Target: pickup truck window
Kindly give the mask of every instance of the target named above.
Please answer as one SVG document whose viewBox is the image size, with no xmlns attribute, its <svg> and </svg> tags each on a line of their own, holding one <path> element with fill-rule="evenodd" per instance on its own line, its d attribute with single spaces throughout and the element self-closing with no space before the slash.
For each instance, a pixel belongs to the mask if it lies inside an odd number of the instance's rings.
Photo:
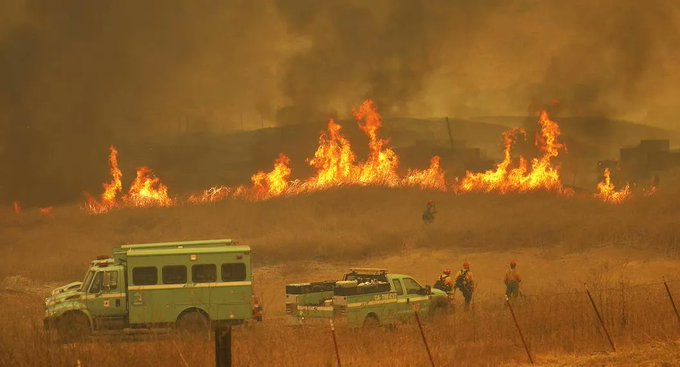
<svg viewBox="0 0 680 367">
<path fill-rule="evenodd" d="M 132 281 L 134 285 L 153 285 L 157 284 L 158 276 L 156 267 L 137 267 L 132 269 Z"/>
<path fill-rule="evenodd" d="M 414 280 L 411 278 L 403 278 L 404 285 L 406 289 L 407 294 L 418 294 L 418 293 L 422 288 L 419 283 L 418 283 Z"/>
<path fill-rule="evenodd" d="M 171 265 L 167 266 L 162 266 L 162 279 L 164 284 L 181 284 L 186 283 L 187 279 L 187 270 L 186 266 L 180 265 Z"/>
<path fill-rule="evenodd" d="M 404 294 L 403 288 L 400 281 L 398 279 L 394 279 L 393 282 L 394 287 L 398 296 Z"/>
<path fill-rule="evenodd" d="M 192 266 L 192 281 L 195 283 L 208 283 L 216 281 L 216 264 L 198 264 Z"/>
<path fill-rule="evenodd" d="M 221 265 L 221 277 L 224 282 L 242 281 L 246 279 L 246 268 L 244 263 L 227 263 Z"/>
</svg>

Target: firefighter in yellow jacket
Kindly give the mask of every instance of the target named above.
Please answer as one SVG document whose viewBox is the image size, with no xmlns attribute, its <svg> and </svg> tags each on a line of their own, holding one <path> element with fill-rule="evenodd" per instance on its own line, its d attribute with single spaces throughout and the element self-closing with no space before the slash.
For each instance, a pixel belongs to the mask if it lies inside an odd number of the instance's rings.
<svg viewBox="0 0 680 367">
<path fill-rule="evenodd" d="M 519 294 L 519 287 L 521 280 L 520 276 L 516 270 L 516 261 L 512 260 L 510 263 L 510 269 L 506 271 L 504 282 L 506 286 L 506 296 L 509 298 L 516 298 Z"/>
<path fill-rule="evenodd" d="M 463 269 L 458 272 L 455 279 L 455 288 L 460 290 L 464 297 L 465 301 L 465 311 L 468 311 L 472 300 L 473 294 L 475 290 L 475 285 L 472 274 L 470 270 L 470 265 L 466 260 L 463 265 Z"/>
</svg>

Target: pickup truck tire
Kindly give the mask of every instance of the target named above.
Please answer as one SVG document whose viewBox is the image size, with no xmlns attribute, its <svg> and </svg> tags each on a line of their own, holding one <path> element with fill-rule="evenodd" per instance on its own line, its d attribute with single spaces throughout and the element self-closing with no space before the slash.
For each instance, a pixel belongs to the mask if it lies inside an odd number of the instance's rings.
<svg viewBox="0 0 680 367">
<path fill-rule="evenodd" d="M 374 329 L 380 326 L 380 323 L 378 317 L 373 313 L 369 313 L 364 320 L 363 324 L 363 328 L 366 329 Z"/>
<path fill-rule="evenodd" d="M 176 322 L 176 327 L 180 332 L 184 334 L 195 335 L 207 334 L 210 327 L 210 321 L 209 317 L 199 310 L 194 309 L 185 311 L 179 316 Z"/>
<path fill-rule="evenodd" d="M 88 317 L 84 314 L 80 312 L 68 312 L 57 319 L 55 325 L 59 338 L 63 341 L 69 343 L 83 340 L 89 336 L 91 332 L 90 323 Z"/>
</svg>

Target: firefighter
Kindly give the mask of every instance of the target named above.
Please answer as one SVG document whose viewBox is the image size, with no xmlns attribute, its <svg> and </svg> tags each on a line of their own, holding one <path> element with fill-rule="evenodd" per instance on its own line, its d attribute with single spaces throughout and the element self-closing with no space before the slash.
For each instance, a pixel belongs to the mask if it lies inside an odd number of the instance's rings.
<svg viewBox="0 0 680 367">
<path fill-rule="evenodd" d="M 434 283 L 434 288 L 439 289 L 447 293 L 449 293 L 453 291 L 453 282 L 451 276 L 451 270 L 447 268 L 448 269 L 444 269 L 438 280 Z"/>
<path fill-rule="evenodd" d="M 437 212 L 434 202 L 431 200 L 427 202 L 424 212 L 423 211 L 422 217 L 423 223 L 428 224 L 432 223 L 434 221 L 434 217 Z"/>
<path fill-rule="evenodd" d="M 506 286 L 506 296 L 509 298 L 516 298 L 519 294 L 519 288 L 521 280 L 520 276 L 516 270 L 516 261 L 512 260 L 510 263 L 510 268 L 506 271 L 504 282 Z"/>
<path fill-rule="evenodd" d="M 457 273 L 455 280 L 455 288 L 460 290 L 464 297 L 465 301 L 465 311 L 468 311 L 472 300 L 473 294 L 475 290 L 475 285 L 469 264 L 466 260 L 463 264 L 463 268 Z"/>
</svg>

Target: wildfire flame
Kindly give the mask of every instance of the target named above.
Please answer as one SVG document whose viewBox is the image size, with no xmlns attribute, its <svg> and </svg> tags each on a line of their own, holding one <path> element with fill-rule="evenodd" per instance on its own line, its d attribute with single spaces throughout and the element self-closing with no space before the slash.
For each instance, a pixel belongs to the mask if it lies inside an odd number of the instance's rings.
<svg viewBox="0 0 680 367">
<path fill-rule="evenodd" d="M 253 175 L 251 179 L 253 185 L 250 191 L 253 199 L 259 199 L 261 200 L 283 195 L 289 186 L 289 179 L 291 174 L 290 159 L 282 153 L 275 161 L 273 170 L 268 173 L 260 171 Z"/>
<path fill-rule="evenodd" d="M 48 216 L 52 214 L 54 208 L 52 207 L 45 207 L 43 208 L 39 208 L 39 211 L 40 215 L 44 216 Z"/>
<path fill-rule="evenodd" d="M 497 192 L 503 194 L 511 192 L 524 192 L 542 190 L 568 194 L 569 192 L 563 188 L 559 173 L 559 168 L 552 165 L 552 160 L 559 155 L 560 150 L 566 150 L 565 146 L 557 141 L 560 134 L 559 125 L 550 119 L 546 111 L 541 111 L 538 122 L 540 129 L 535 140 L 535 144 L 543 154 L 540 158 L 533 158 L 530 165 L 524 157 L 519 156 L 517 164 L 513 169 L 512 147 L 520 136 L 526 139 L 526 133 L 521 129 L 513 129 L 504 133 L 503 138 L 505 147 L 503 161 L 498 164 L 495 169 L 479 173 L 467 172 L 455 190 L 461 192 Z"/>
<path fill-rule="evenodd" d="M 137 207 L 168 207 L 174 204 L 172 199 L 168 195 L 168 188 L 160 182 L 159 178 L 155 177 L 150 168 L 146 167 L 142 167 L 137 170 L 135 179 L 131 185 L 127 195 L 123 197 L 123 202 L 130 206 Z"/>
<path fill-rule="evenodd" d="M 570 196 L 574 192 L 564 188 L 561 182 L 559 167 L 552 162 L 567 147 L 559 142 L 560 130 L 558 124 L 550 119 L 546 111 L 539 112 L 538 129 L 534 142 L 542 155 L 529 160 L 522 156 L 513 159 L 512 149 L 519 139 L 527 140 L 526 133 L 523 129 L 513 129 L 502 133 L 504 147 L 503 160 L 492 169 L 484 172 L 467 172 L 461 180 L 456 179 L 453 185 L 447 184 L 439 155 L 432 157 L 428 169 L 408 169 L 404 177 L 398 174 L 399 162 L 398 156 L 389 146 L 389 141 L 380 137 L 379 132 L 382 125 L 382 119 L 372 100 L 366 100 L 352 112 L 358 126 L 368 139 L 368 154 L 365 161 L 358 162 L 349 140 L 342 134 L 342 127 L 332 119 L 327 123 L 327 130 L 320 133 L 317 148 L 313 156 L 305 161 L 316 171 L 311 177 L 301 180 L 291 180 L 292 171 L 290 158 L 280 153 L 270 172 L 260 171 L 251 176 L 251 185 L 234 187 L 217 186 L 189 196 L 185 201 L 190 204 L 211 203 L 220 201 L 230 197 L 251 200 L 265 200 L 273 198 L 320 191 L 342 186 L 366 186 L 413 187 L 427 190 L 452 191 L 456 193 L 479 192 L 493 192 L 502 194 L 535 191 L 547 191 Z M 147 166 L 139 168 L 128 192 L 121 199 L 117 198 L 123 189 L 121 181 L 122 174 L 118 166 L 116 149 L 111 145 L 109 161 L 112 180 L 102 185 L 104 190 L 98 201 L 89 195 L 83 209 L 93 214 L 105 213 L 114 208 L 123 206 L 140 207 L 166 207 L 176 205 L 177 201 L 169 197 L 168 190 Z M 605 170 L 605 181 L 599 184 L 597 198 L 609 202 L 619 203 L 630 197 L 629 185 L 617 192 L 611 182 L 609 170 Z M 15 211 L 21 211 L 15 201 Z"/>
<path fill-rule="evenodd" d="M 12 205 L 15 215 L 21 215 L 22 211 L 22 208 L 19 202 L 15 200 Z"/>
<path fill-rule="evenodd" d="M 628 184 L 622 189 L 617 191 L 611 181 L 611 174 L 609 168 L 605 168 L 603 175 L 605 179 L 596 186 L 598 191 L 595 195 L 596 198 L 602 201 L 614 204 L 619 204 L 627 200 L 631 197 L 631 192 L 630 188 Z"/>
<path fill-rule="evenodd" d="M 409 170 L 407 175 L 402 182 L 404 186 L 411 187 L 418 187 L 422 189 L 429 189 L 433 190 L 446 191 L 446 185 L 445 174 L 440 165 L 440 156 L 435 156 L 431 158 L 430 168 L 423 170 Z"/>
<path fill-rule="evenodd" d="M 357 121 L 361 130 L 369 137 L 369 153 L 366 162 L 360 167 L 359 183 L 366 184 L 375 184 L 389 186 L 398 186 L 399 182 L 397 171 L 399 164 L 398 158 L 394 151 L 385 147 L 388 141 L 379 137 L 378 132 L 382 125 L 382 120 L 376 109 L 373 100 L 367 100 L 361 104 L 359 108 L 352 112 Z"/>
<path fill-rule="evenodd" d="M 104 189 L 99 201 L 86 193 L 87 201 L 84 207 L 85 210 L 92 214 L 100 214 L 105 213 L 112 209 L 116 204 L 117 195 L 122 191 L 122 184 L 121 180 L 122 176 L 122 172 L 119 168 L 117 159 L 118 151 L 112 146 L 108 147 L 110 151 L 109 158 L 110 171 L 112 179 L 111 182 L 102 184 Z"/>
<path fill-rule="evenodd" d="M 168 195 L 166 186 L 162 184 L 158 178 L 154 177 L 152 171 L 147 167 L 142 167 L 137 170 L 136 177 L 127 193 L 120 202 L 117 197 L 122 190 L 122 173 L 118 165 L 118 151 L 110 145 L 109 166 L 110 164 L 111 182 L 103 184 L 104 190 L 98 201 L 90 195 L 86 193 L 87 200 L 82 208 L 91 214 L 102 214 L 107 212 L 114 208 L 123 206 L 144 207 L 164 207 L 171 206 L 175 203 Z"/>
</svg>

